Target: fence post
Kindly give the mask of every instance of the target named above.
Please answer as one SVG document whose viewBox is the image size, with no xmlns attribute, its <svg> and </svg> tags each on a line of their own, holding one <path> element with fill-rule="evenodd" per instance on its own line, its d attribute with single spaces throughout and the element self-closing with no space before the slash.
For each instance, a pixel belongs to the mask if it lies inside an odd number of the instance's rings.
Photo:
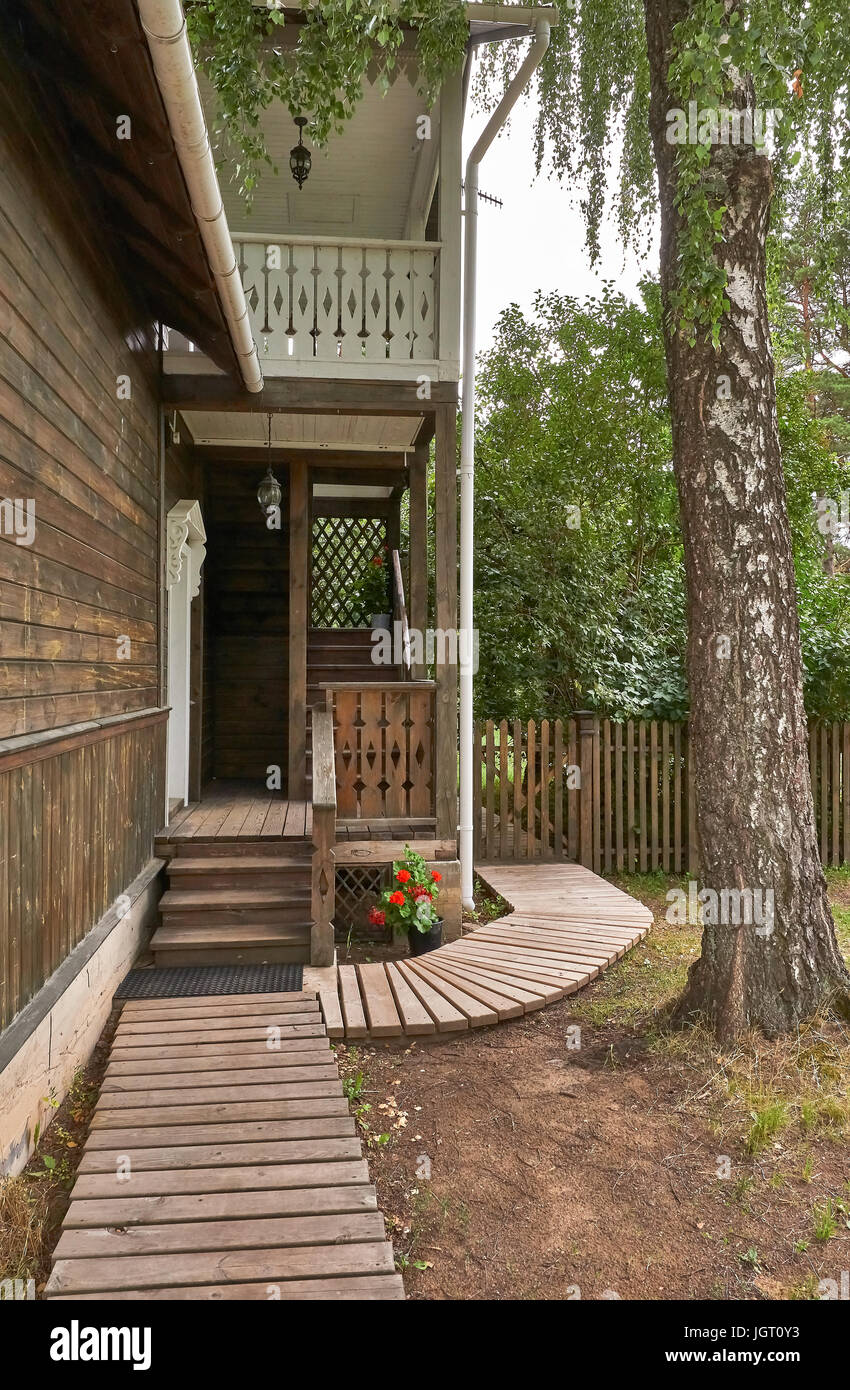
<svg viewBox="0 0 850 1390">
<path fill-rule="evenodd" d="M 693 876 L 698 876 L 700 869 L 700 856 L 696 814 L 696 772 L 691 735 L 691 726 L 688 722 L 686 739 L 687 761 L 688 838 L 688 857 L 687 870 Z"/>
<path fill-rule="evenodd" d="M 580 783 L 579 812 L 579 862 L 590 870 L 594 869 L 595 853 L 596 794 L 598 790 L 598 778 L 594 776 L 599 734 L 599 721 L 591 711 L 579 710 L 574 715 L 578 732 Z"/>
</svg>

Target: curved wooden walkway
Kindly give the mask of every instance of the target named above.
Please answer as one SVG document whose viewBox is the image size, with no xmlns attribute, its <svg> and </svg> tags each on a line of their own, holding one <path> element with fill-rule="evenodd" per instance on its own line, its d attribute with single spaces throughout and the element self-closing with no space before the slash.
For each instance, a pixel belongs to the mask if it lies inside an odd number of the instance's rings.
<svg viewBox="0 0 850 1390">
<path fill-rule="evenodd" d="M 281 1300 L 403 1299 L 404 1292 L 379 1210 L 314 992 L 134 1001 L 125 1003 L 46 1290 L 48 1299 Z"/>
<path fill-rule="evenodd" d="M 514 907 L 511 914 L 480 926 L 423 957 L 385 963 L 338 967 L 335 983 L 318 991 L 330 1036 L 354 1039 L 428 1035 L 490 1025 L 544 1007 L 587 984 L 644 937 L 653 922 L 650 910 L 588 869 L 572 863 L 506 863 L 478 865 L 479 877 Z"/>
</svg>

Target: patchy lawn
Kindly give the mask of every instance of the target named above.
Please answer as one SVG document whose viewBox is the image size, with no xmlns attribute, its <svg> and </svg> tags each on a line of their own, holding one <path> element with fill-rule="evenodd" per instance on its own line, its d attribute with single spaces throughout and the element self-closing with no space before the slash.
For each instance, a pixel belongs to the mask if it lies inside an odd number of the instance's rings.
<svg viewBox="0 0 850 1390">
<path fill-rule="evenodd" d="M 337 1047 L 410 1297 L 421 1299 L 562 1299 L 566 1297 L 644 1299 L 815 1299 L 820 1279 L 839 1279 L 850 1262 L 850 1027 L 835 1018 L 818 1019 L 793 1038 L 770 1044 L 758 1036 L 726 1056 L 704 1030 L 670 1032 L 663 1022 L 665 1006 L 678 994 L 699 947 L 697 930 L 667 924 L 665 892 L 676 881 L 659 874 L 615 880 L 653 909 L 657 923 L 646 942 L 576 997 L 495 1028 L 406 1044 Z M 845 952 L 850 953 L 850 870 L 828 873 L 833 908 Z"/>
</svg>

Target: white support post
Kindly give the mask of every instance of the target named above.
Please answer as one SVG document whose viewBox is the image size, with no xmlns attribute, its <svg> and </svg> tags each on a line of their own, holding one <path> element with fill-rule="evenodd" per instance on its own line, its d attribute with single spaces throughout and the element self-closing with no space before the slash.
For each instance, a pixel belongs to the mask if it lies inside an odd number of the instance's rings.
<svg viewBox="0 0 850 1390">
<path fill-rule="evenodd" d="M 530 50 L 468 157 L 465 179 L 464 264 L 462 383 L 462 426 L 460 484 L 460 588 L 459 623 L 462 640 L 458 644 L 460 659 L 460 810 L 459 842 L 461 869 L 461 892 L 464 909 L 473 909 L 474 866 L 473 862 L 474 772 L 473 668 L 474 662 L 473 623 L 475 367 L 475 328 L 478 205 L 478 172 L 480 163 L 548 48 L 550 31 L 549 20 L 541 19 L 535 24 L 533 42 Z"/>
</svg>

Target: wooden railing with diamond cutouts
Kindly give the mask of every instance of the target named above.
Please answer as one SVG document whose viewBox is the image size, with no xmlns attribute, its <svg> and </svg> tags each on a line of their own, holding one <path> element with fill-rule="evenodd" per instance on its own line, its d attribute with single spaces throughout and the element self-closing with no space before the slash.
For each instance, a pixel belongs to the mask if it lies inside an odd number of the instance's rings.
<svg viewBox="0 0 850 1390">
<path fill-rule="evenodd" d="M 323 686 L 333 718 L 337 811 L 339 819 L 429 821 L 435 817 L 434 723 L 435 719 L 435 686 L 433 681 L 389 681 L 369 683 L 328 683 Z"/>
<path fill-rule="evenodd" d="M 383 363 L 435 363 L 439 357 L 438 320 L 440 242 L 424 242 L 245 234 L 233 241 L 249 309 L 252 332 L 259 347 L 264 370 L 275 373 L 310 364 L 327 375 L 355 375 L 363 367 Z"/>
</svg>

